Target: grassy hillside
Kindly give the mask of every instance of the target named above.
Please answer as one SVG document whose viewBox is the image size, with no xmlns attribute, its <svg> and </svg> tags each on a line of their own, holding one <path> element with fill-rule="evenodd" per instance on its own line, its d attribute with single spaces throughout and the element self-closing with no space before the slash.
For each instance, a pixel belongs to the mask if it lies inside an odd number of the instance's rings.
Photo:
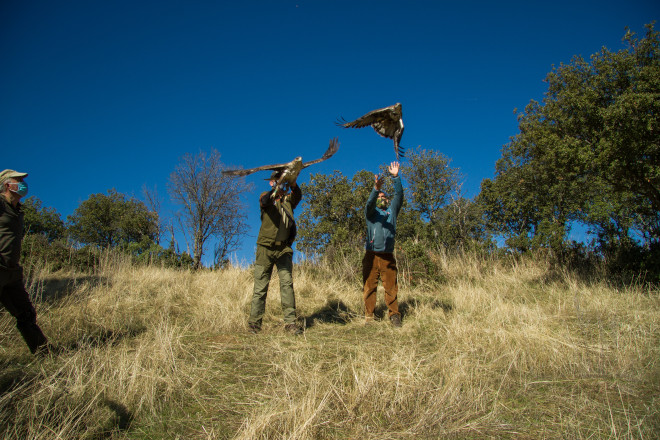
<svg viewBox="0 0 660 440">
<path fill-rule="evenodd" d="M 107 263 L 97 275 L 32 271 L 29 287 L 38 300 L 39 321 L 52 342 L 63 348 L 62 353 L 41 359 L 30 356 L 7 312 L 0 312 L 0 437 L 8 439 L 371 439 L 580 438 L 651 439 L 660 437 L 660 292 L 641 287 L 613 288 L 604 282 L 587 283 L 553 270 L 542 261 L 502 262 L 469 257 L 449 258 L 437 255 L 435 263 L 441 268 L 443 284 L 412 287 L 404 282 L 399 293 L 404 327 L 394 330 L 386 320 L 364 327 L 359 280 L 339 277 L 321 266 L 295 266 L 294 278 L 299 314 L 307 326 L 304 336 L 294 337 L 283 331 L 276 276 L 271 286 L 263 333 L 248 334 L 246 324 L 252 285 L 251 271 L 240 269 L 191 273 L 152 267 L 135 269 L 122 262 Z M 379 291 L 379 316 L 386 313 Z"/>
</svg>

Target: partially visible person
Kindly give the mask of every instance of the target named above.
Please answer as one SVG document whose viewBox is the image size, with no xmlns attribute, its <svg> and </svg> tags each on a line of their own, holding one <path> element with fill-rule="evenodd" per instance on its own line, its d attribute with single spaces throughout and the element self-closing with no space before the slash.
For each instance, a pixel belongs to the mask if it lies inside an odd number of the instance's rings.
<svg viewBox="0 0 660 440">
<path fill-rule="evenodd" d="M 302 193 L 295 180 L 291 185 L 291 193 L 287 193 L 285 189 L 276 185 L 280 175 L 277 171 L 270 176 L 271 190 L 261 194 L 259 199 L 261 216 L 261 225 L 257 241 L 256 257 L 254 267 L 254 287 L 248 326 L 251 332 L 256 333 L 260 331 L 265 310 L 267 293 L 272 273 L 273 267 L 277 267 L 280 289 L 282 313 L 286 331 L 296 335 L 302 334 L 303 330 L 296 322 L 296 306 L 292 275 L 293 261 L 292 263 L 293 252 L 292 245 L 296 237 L 296 226 L 293 211 L 302 199 Z"/>
<path fill-rule="evenodd" d="M 394 256 L 394 248 L 397 218 L 403 202 L 403 189 L 399 173 L 399 162 L 392 162 L 388 169 L 393 179 L 394 197 L 390 200 L 386 193 L 382 190 L 383 178 L 375 174 L 375 184 L 367 201 L 365 210 L 367 229 L 366 252 L 362 262 L 363 276 L 363 296 L 365 308 L 365 320 L 366 324 L 373 322 L 377 299 L 376 295 L 379 277 L 382 281 L 385 293 L 385 301 L 388 308 L 388 314 L 391 324 L 396 327 L 401 327 L 401 317 L 398 307 L 397 295 L 398 291 L 396 260 Z"/>
<path fill-rule="evenodd" d="M 21 245 L 24 232 L 23 210 L 19 199 L 27 195 L 28 188 L 24 180 L 27 174 L 8 169 L 0 172 L 0 185 L 1 189 L 0 206 L 0 302 L 16 320 L 16 326 L 32 354 L 48 352 L 49 346 L 46 338 L 37 323 L 37 316 L 35 308 L 24 285 L 23 270 L 19 263 L 21 252 Z"/>
</svg>

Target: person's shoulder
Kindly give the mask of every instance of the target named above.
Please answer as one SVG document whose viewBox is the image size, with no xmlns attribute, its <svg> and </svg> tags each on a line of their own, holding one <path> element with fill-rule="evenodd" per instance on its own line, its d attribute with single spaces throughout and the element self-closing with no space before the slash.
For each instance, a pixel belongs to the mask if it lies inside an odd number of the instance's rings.
<svg viewBox="0 0 660 440">
<path fill-rule="evenodd" d="M 261 198 L 270 193 L 270 191 L 265 191 L 261 193 L 259 197 Z"/>
</svg>

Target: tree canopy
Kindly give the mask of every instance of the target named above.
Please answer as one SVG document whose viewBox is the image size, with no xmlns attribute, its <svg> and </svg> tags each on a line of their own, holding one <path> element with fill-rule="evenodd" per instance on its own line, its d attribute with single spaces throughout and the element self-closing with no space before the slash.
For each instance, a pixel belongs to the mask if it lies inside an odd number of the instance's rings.
<svg viewBox="0 0 660 440">
<path fill-rule="evenodd" d="M 459 170 L 450 166 L 451 160 L 438 151 L 419 148 L 408 153 L 407 163 L 401 166 L 400 174 L 404 187 L 404 203 L 397 219 L 397 244 L 408 240 L 426 243 L 427 248 L 441 246 L 456 248 L 477 241 L 487 241 L 480 206 L 460 195 L 461 176 Z M 366 227 L 365 204 L 374 185 L 374 173 L 362 169 L 350 179 L 337 171 L 330 175 L 316 174 L 312 175 L 309 183 L 301 186 L 304 196 L 303 208 L 298 220 L 299 228 L 298 248 L 309 253 L 325 254 L 347 248 L 363 248 Z M 393 190 L 391 179 L 387 178 L 383 189 L 391 194 Z M 387 165 L 382 165 L 378 171 L 388 177 Z"/>
<path fill-rule="evenodd" d="M 64 237 L 66 233 L 66 226 L 59 213 L 54 208 L 42 206 L 42 201 L 35 196 L 31 196 L 22 201 L 22 209 L 24 213 L 24 226 L 26 234 L 39 234 L 43 235 L 50 241 L 56 240 Z"/>
<path fill-rule="evenodd" d="M 158 222 L 156 214 L 148 210 L 144 203 L 132 197 L 127 196 L 112 189 L 106 194 L 93 194 L 79 205 L 72 215 L 68 216 L 70 236 L 82 244 L 93 244 L 103 248 L 116 246 L 122 243 L 140 242 L 145 237 L 153 241 L 157 239 L 158 227 Z"/>
<path fill-rule="evenodd" d="M 646 35 L 641 39 L 629 30 L 624 37 L 627 48 L 614 53 L 604 47 L 587 61 L 580 57 L 553 69 L 546 78 L 548 89 L 541 103 L 533 101 L 518 115 L 520 132 L 503 148 L 502 158 L 496 163 L 496 178 L 483 180 L 479 201 L 484 205 L 491 229 L 506 236 L 508 246 L 521 250 L 544 247 L 559 251 L 565 246 L 568 233 L 573 222 L 582 222 L 597 236 L 601 246 L 624 241 L 637 241 L 648 247 L 660 239 L 660 87 L 659 39 L 653 25 L 648 25 Z"/>
<path fill-rule="evenodd" d="M 364 205 L 373 186 L 374 174 L 364 170 L 355 174 L 350 180 L 340 172 L 336 171 L 330 175 L 326 175 L 319 173 L 311 175 L 309 183 L 300 184 L 303 195 L 302 211 L 297 221 L 298 227 L 297 247 L 304 252 L 321 254 L 325 253 L 330 249 L 349 247 L 359 247 L 363 245 L 366 226 L 364 215 Z"/>
</svg>

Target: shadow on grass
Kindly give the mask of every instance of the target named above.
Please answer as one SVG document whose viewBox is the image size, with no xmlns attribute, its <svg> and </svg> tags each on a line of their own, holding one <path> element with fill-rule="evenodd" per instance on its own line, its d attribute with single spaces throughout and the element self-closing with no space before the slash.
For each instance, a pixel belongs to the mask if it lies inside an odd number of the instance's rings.
<svg viewBox="0 0 660 440">
<path fill-rule="evenodd" d="M 307 328 L 312 327 L 317 324 L 324 323 L 340 324 L 344 325 L 348 323 L 356 317 L 362 317 L 363 311 L 355 311 L 350 309 L 343 301 L 336 299 L 331 299 L 323 307 L 309 316 L 304 318 L 305 324 Z M 446 300 L 427 298 L 418 299 L 416 298 L 410 298 L 399 302 L 399 308 L 402 318 L 411 313 L 413 309 L 423 306 L 432 309 L 441 309 L 446 313 L 451 312 L 454 308 L 452 303 Z M 382 320 L 388 317 L 388 307 L 380 300 L 374 311 L 374 316 L 376 320 Z"/>
<path fill-rule="evenodd" d="M 83 348 L 108 346 L 115 346 L 123 340 L 136 337 L 143 333 L 147 330 L 146 327 L 140 327 L 138 328 L 134 328 L 121 330 L 99 329 L 95 329 L 75 340 L 64 344 L 60 347 L 64 350 L 74 351 Z"/>
<path fill-rule="evenodd" d="M 38 290 L 41 290 L 41 301 L 47 303 L 53 303 L 74 293 L 81 286 L 86 284 L 93 288 L 99 285 L 109 283 L 109 278 L 104 276 L 94 275 L 81 276 L 46 279 L 37 283 Z"/>
<path fill-rule="evenodd" d="M 127 431 L 130 427 L 131 424 L 134 419 L 134 415 L 129 411 L 127 407 L 120 403 L 110 399 L 106 399 L 101 403 L 106 406 L 115 413 L 115 419 L 113 422 L 114 426 L 113 428 L 120 431 Z M 106 431 L 98 438 L 113 438 L 112 431 Z"/>
<path fill-rule="evenodd" d="M 304 318 L 307 328 L 312 327 L 317 324 L 324 323 L 331 323 L 344 325 L 351 321 L 352 317 L 355 316 L 355 312 L 350 309 L 343 301 L 337 299 L 333 299 L 326 302 L 326 304 L 320 309 L 309 316 Z"/>
<path fill-rule="evenodd" d="M 10 360 L 6 362 L 0 362 L 0 366 L 2 371 L 0 374 L 0 397 L 1 397 L 17 388 L 21 385 L 31 381 L 36 377 L 36 373 L 28 371 L 23 368 L 8 368 L 12 361 Z"/>
<path fill-rule="evenodd" d="M 14 420 L 18 424 L 13 427 L 23 430 L 26 420 L 26 414 L 16 412 L 21 406 L 18 402 L 33 399 L 32 394 L 41 386 L 40 382 L 46 378 L 46 371 L 42 370 L 39 363 L 28 368 L 20 363 L 25 359 L 13 357 L 0 359 L 0 398 L 8 398 L 10 402 L 17 402 L 17 405 L 7 405 L 0 408 L 0 419 Z M 102 425 L 101 429 L 91 438 L 98 439 L 109 439 L 114 438 L 118 432 L 124 432 L 129 430 L 134 419 L 134 415 L 124 404 L 112 399 L 94 396 L 90 401 L 83 403 L 78 401 L 74 402 L 89 411 L 93 406 L 104 407 L 110 410 L 109 416 Z M 64 403 L 59 404 L 60 397 L 68 395 L 65 390 L 62 395 L 49 402 L 49 411 L 42 416 L 37 416 L 43 421 L 57 425 L 61 423 L 53 414 L 61 414 L 63 409 L 66 410 L 67 404 L 64 398 Z M 7 434 L 9 426 L 0 427 L 0 437 L 5 438 L 2 434 Z M 77 414 L 82 418 L 86 414 Z M 118 340 L 115 336 L 112 340 Z"/>
<path fill-rule="evenodd" d="M 415 309 L 424 306 L 431 309 L 442 309 L 446 314 L 452 311 L 454 307 L 452 303 L 447 300 L 424 298 L 419 299 L 412 297 L 399 302 L 399 310 L 402 320 Z M 385 319 L 388 315 L 388 308 L 382 301 L 376 308 L 374 312 L 375 319 L 378 320 Z"/>
</svg>

